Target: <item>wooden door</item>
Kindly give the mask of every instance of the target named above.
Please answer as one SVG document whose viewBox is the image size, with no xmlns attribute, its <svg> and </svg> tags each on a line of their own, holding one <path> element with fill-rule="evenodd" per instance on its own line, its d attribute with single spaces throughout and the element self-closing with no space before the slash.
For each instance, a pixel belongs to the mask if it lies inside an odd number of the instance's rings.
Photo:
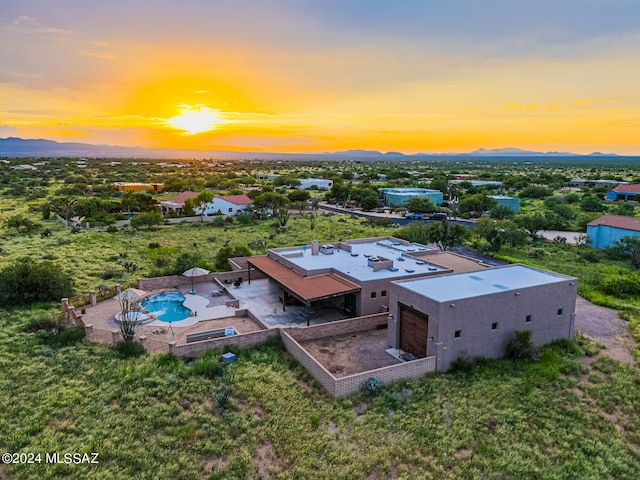
<svg viewBox="0 0 640 480">
<path fill-rule="evenodd" d="M 405 352 L 409 353 L 418 358 L 423 358 L 427 356 L 428 320 L 428 315 L 422 313 L 408 307 L 400 305 L 400 343 L 399 348 Z"/>
</svg>

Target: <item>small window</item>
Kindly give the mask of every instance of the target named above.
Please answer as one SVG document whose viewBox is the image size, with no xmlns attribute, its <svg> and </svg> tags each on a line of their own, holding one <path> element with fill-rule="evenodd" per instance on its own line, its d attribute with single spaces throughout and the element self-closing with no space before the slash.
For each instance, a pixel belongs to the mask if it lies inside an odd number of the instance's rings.
<svg viewBox="0 0 640 480">
<path fill-rule="evenodd" d="M 385 297 L 387 296 L 387 292 L 386 290 L 382 290 L 381 293 L 381 297 Z"/>
<path fill-rule="evenodd" d="M 563 309 L 561 308 L 560 307 L 557 311 L 557 315 L 560 316 L 564 315 L 563 314 Z"/>
<path fill-rule="evenodd" d="M 493 322 L 491 326 L 492 331 L 493 330 L 497 330 L 498 328 L 498 322 Z"/>
<path fill-rule="evenodd" d="M 228 212 L 231 213 L 233 212 L 233 208 L 231 207 L 229 207 Z"/>
<path fill-rule="evenodd" d="M 371 296 L 372 299 L 377 297 L 377 292 L 373 291 L 375 292 L 371 292 L 370 296 Z"/>
<path fill-rule="evenodd" d="M 461 338 L 461 330 L 456 330 L 454 333 L 454 338 Z"/>
<path fill-rule="evenodd" d="M 525 323 L 530 323 L 532 320 L 532 315 L 527 315 L 525 319 Z"/>
</svg>

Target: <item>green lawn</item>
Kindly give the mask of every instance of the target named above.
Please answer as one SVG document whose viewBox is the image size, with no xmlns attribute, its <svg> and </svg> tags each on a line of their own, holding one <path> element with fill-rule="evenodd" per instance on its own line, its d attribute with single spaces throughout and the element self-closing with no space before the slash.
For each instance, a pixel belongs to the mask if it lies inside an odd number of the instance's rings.
<svg viewBox="0 0 640 480">
<path fill-rule="evenodd" d="M 226 378 L 233 378 L 232 407 L 221 413 L 216 400 L 224 378 L 198 376 L 188 364 L 158 355 L 121 361 L 107 346 L 87 342 L 54 350 L 40 344 L 33 333 L 24 332 L 25 323 L 47 312 L 33 308 L 2 314 L 0 334 L 0 448 L 12 452 L 98 452 L 99 465 L 16 465 L 3 470 L 14 479 L 119 479 L 142 478 L 173 479 L 222 478 L 405 478 L 632 479 L 640 477 L 640 378 L 635 370 L 602 357 L 589 366 L 579 365 L 585 350 L 593 354 L 592 347 L 569 345 L 545 350 L 539 362 L 516 364 L 505 360 L 486 362 L 467 373 L 447 374 L 387 387 L 376 397 L 358 394 L 338 402 L 328 397 L 277 343 L 240 352 L 237 362 L 226 367 Z"/>
</svg>

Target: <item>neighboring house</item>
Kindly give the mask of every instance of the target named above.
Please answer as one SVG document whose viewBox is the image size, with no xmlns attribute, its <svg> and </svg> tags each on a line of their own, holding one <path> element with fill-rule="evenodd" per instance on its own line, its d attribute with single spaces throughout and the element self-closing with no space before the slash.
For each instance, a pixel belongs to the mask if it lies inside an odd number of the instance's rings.
<svg viewBox="0 0 640 480">
<path fill-rule="evenodd" d="M 502 182 L 498 181 L 471 180 L 465 179 L 458 179 L 454 180 L 449 180 L 448 183 L 451 184 L 459 184 L 465 182 L 470 182 L 473 187 L 488 186 L 502 186 Z"/>
<path fill-rule="evenodd" d="M 417 197 L 429 198 L 435 205 L 442 205 L 443 201 L 443 194 L 439 190 L 420 188 L 382 188 L 377 191 L 382 193 L 385 205 L 390 206 L 403 206 L 410 198 Z"/>
<path fill-rule="evenodd" d="M 515 212 L 519 212 L 519 207 L 520 199 L 518 198 L 501 195 L 490 195 L 489 197 L 496 200 L 498 206 L 503 205 L 508 207 Z"/>
<path fill-rule="evenodd" d="M 326 179 L 307 178 L 305 179 L 300 179 L 300 184 L 299 189 L 308 189 L 314 186 L 321 190 L 327 190 L 331 189 L 333 185 L 333 181 Z"/>
<path fill-rule="evenodd" d="M 618 185 L 625 185 L 629 182 L 624 182 L 613 180 L 608 179 L 604 179 L 592 180 L 584 178 L 572 178 L 570 181 L 571 184 L 577 187 L 584 187 L 589 186 L 611 188 L 615 187 Z"/>
<path fill-rule="evenodd" d="M 618 185 L 606 194 L 605 199 L 608 200 L 635 200 L 636 196 L 640 195 L 640 184 L 626 184 L 622 185 Z"/>
<path fill-rule="evenodd" d="M 377 173 L 378 180 L 383 182 L 387 181 L 388 178 L 386 174 L 380 173 L 378 175 Z"/>
<path fill-rule="evenodd" d="M 181 214 L 184 207 L 185 201 L 190 198 L 194 198 L 199 195 L 197 192 L 185 191 L 168 200 L 164 200 L 159 202 L 161 211 L 163 214 L 174 213 L 177 215 Z"/>
<path fill-rule="evenodd" d="M 436 356 L 436 371 L 446 371 L 459 356 L 470 361 L 477 356 L 493 358 L 504 356 L 506 345 L 517 330 L 532 330 L 534 345 L 542 345 L 557 339 L 572 338 L 574 331 L 575 309 L 577 290 L 577 279 L 523 265 L 509 265 L 470 273 L 455 274 L 393 282 L 390 291 L 388 334 L 388 341 L 401 358 L 408 359 Z"/>
<path fill-rule="evenodd" d="M 150 183 L 128 182 L 115 182 L 111 184 L 110 188 L 124 194 L 131 193 L 161 192 L 162 192 L 164 187 L 163 183 Z"/>
<path fill-rule="evenodd" d="M 388 296 L 392 281 L 413 278 L 484 269 L 488 267 L 476 260 L 447 252 L 439 254 L 437 249 L 391 237 L 381 237 L 335 242 L 321 245 L 315 242 L 308 246 L 270 249 L 266 255 L 247 258 L 249 267 L 255 268 L 267 276 L 280 290 L 284 308 L 292 301 L 305 305 L 309 308 L 320 304 L 342 309 L 355 315 L 367 315 L 386 311 L 389 304 Z"/>
<path fill-rule="evenodd" d="M 601 248 L 609 246 L 627 236 L 640 237 L 640 218 L 618 215 L 606 214 L 587 224 L 587 235 L 591 247 L 596 248 Z"/>
<path fill-rule="evenodd" d="M 243 195 L 237 195 L 223 196 L 215 195 L 212 201 L 195 207 L 194 212 L 198 215 L 207 215 L 207 216 L 219 214 L 230 216 L 236 215 L 244 210 L 248 209 L 252 205 L 253 201 L 246 195 L 242 194 Z"/>
</svg>

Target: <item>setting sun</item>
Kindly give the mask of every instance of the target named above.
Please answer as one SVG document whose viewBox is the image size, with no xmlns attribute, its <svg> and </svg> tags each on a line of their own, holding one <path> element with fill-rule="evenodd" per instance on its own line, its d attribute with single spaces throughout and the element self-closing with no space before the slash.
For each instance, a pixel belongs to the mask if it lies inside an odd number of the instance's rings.
<svg viewBox="0 0 640 480">
<path fill-rule="evenodd" d="M 205 106 L 200 106 L 180 105 L 180 115 L 172 117 L 167 120 L 168 124 L 174 127 L 185 131 L 187 134 L 192 135 L 215 129 L 218 124 L 228 123 L 221 119 L 219 110 L 214 110 Z"/>
</svg>

